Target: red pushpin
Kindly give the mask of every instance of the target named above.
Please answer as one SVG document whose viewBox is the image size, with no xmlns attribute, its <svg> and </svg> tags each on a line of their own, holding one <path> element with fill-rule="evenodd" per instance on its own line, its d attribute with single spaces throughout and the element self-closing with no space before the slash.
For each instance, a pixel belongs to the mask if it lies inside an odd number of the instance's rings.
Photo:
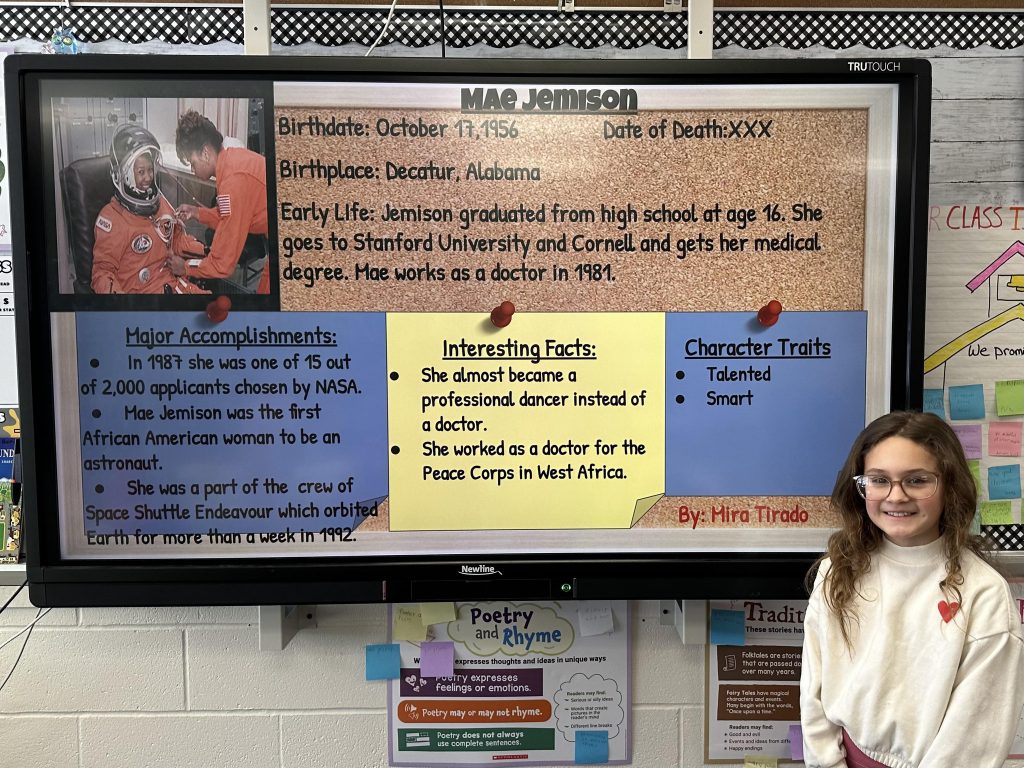
<svg viewBox="0 0 1024 768">
<path fill-rule="evenodd" d="M 782 310 L 782 306 L 780 302 L 776 300 L 772 300 L 760 309 L 757 314 L 757 319 L 760 324 L 765 327 L 771 327 L 777 322 Z"/>
<path fill-rule="evenodd" d="M 210 322 L 219 323 L 226 319 L 231 308 L 231 301 L 229 297 L 225 295 L 221 295 L 208 304 L 206 310 L 206 314 Z"/>
<path fill-rule="evenodd" d="M 493 325 L 499 328 L 504 328 L 510 324 L 512 316 L 515 311 L 515 307 L 513 303 L 509 301 L 505 301 L 493 309 L 490 314 L 490 318 Z"/>
</svg>

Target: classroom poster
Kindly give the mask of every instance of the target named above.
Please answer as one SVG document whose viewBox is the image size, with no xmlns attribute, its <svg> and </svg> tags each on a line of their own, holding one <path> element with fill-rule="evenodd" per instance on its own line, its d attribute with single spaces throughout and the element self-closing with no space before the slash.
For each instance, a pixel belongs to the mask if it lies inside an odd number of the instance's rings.
<svg viewBox="0 0 1024 768">
<path fill-rule="evenodd" d="M 8 156 L 6 136 L 7 132 L 5 116 L 0 113 L 0 350 L 7 352 L 0 357 L 0 406 L 16 407 L 18 403 L 16 362 L 14 357 L 15 343 L 13 269 L 10 224 L 10 193 L 7 175 Z M 0 72 L 7 54 L 0 53 Z M 3 83 L 0 81 L 0 100 L 3 100 Z M 4 425 L 4 419 L 0 415 L 0 426 Z"/>
<path fill-rule="evenodd" d="M 979 488 L 979 522 L 983 529 L 1002 549 L 1024 550 L 1021 534 L 1021 439 L 1024 420 L 1024 289 L 1024 205 L 1008 203 L 992 205 L 956 204 L 931 206 L 929 215 L 924 408 L 949 421 L 960 438 Z"/>
<path fill-rule="evenodd" d="M 9 480 L 13 479 L 13 466 L 16 448 L 16 443 L 14 438 L 4 437 L 0 436 L 0 481 Z"/>
<path fill-rule="evenodd" d="M 624 601 L 542 602 L 491 601 L 455 603 L 451 620 L 423 625 L 432 618 L 423 615 L 419 605 L 394 605 L 390 608 L 392 636 L 400 644 L 401 676 L 390 683 L 388 702 L 390 766 L 471 766 L 563 764 L 598 762 L 629 764 L 631 753 L 629 641 L 628 603 Z M 449 652 L 452 644 L 451 671 L 436 669 L 436 654 Z"/>
<path fill-rule="evenodd" d="M 787 759 L 791 757 L 790 726 L 800 724 L 799 685 L 806 600 L 734 600 L 730 601 L 709 601 L 708 640 L 705 663 L 707 679 L 705 709 L 706 746 L 705 759 L 709 762 L 743 762 L 748 755 Z"/>
</svg>

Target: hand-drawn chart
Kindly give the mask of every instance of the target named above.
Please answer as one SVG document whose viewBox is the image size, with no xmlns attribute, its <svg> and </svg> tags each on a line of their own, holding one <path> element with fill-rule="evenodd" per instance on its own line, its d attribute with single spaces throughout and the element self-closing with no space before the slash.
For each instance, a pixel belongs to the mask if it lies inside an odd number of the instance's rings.
<svg viewBox="0 0 1024 768">
<path fill-rule="evenodd" d="M 1024 551 L 1024 528 L 1021 524 L 1021 439 L 1024 422 L 1024 326 L 1018 321 L 1024 320 L 1024 244 L 1019 237 L 1024 227 L 1024 206 L 952 206 L 932 206 L 929 219 L 929 260 L 924 407 L 949 421 L 960 438 L 979 487 L 978 525 L 1003 549 Z"/>
</svg>

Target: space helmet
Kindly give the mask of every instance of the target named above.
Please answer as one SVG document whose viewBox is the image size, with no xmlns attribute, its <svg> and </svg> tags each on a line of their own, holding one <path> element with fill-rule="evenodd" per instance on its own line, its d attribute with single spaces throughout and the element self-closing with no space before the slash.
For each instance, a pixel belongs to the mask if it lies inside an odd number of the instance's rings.
<svg viewBox="0 0 1024 768">
<path fill-rule="evenodd" d="M 110 161 L 110 171 L 116 197 L 123 206 L 135 214 L 147 216 L 154 214 L 159 209 L 160 197 L 156 181 L 156 174 L 161 161 L 161 152 L 159 144 L 153 134 L 141 126 L 134 124 L 125 124 L 116 129 L 111 140 Z M 139 190 L 134 183 L 134 164 L 138 157 L 144 154 L 149 154 L 154 166 L 154 182 L 148 190 Z"/>
</svg>

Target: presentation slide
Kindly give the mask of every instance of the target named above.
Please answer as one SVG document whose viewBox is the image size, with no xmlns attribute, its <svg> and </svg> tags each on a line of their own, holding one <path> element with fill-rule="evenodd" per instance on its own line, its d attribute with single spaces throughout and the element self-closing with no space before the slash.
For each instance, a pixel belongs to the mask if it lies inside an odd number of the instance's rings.
<svg viewBox="0 0 1024 768">
<path fill-rule="evenodd" d="M 886 289 L 893 271 L 896 109 L 894 85 L 774 86 L 528 81 L 410 82 L 380 77 L 358 82 L 276 82 L 202 99 L 136 86 L 54 84 L 42 105 L 58 228 L 74 229 L 79 198 L 90 202 L 85 228 L 93 248 L 62 234 L 49 266 L 61 553 L 64 558 L 191 558 L 457 554 L 819 549 L 834 521 L 826 502 L 848 446 L 867 420 L 888 409 L 891 299 Z M 123 124 L 99 150 L 83 138 L 82 124 L 104 87 L 124 98 Z M 121 140 L 125 184 L 105 184 Z M 224 138 L 220 148 L 188 132 L 207 122 Z M 102 166 L 101 193 L 83 197 L 89 173 Z"/>
</svg>

